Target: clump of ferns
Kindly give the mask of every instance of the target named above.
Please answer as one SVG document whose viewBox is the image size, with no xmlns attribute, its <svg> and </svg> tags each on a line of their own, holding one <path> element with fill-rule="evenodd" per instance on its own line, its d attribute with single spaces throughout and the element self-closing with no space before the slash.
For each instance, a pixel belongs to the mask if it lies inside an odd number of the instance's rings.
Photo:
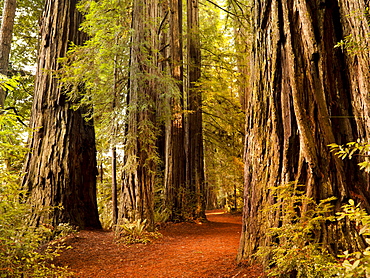
<svg viewBox="0 0 370 278">
<path fill-rule="evenodd" d="M 139 244 L 146 244 L 162 236 L 159 232 L 151 232 L 147 230 L 147 220 L 138 219 L 131 222 L 128 219 L 124 218 L 122 224 L 117 225 L 117 232 L 116 236 L 118 242 L 126 245 Z"/>
</svg>

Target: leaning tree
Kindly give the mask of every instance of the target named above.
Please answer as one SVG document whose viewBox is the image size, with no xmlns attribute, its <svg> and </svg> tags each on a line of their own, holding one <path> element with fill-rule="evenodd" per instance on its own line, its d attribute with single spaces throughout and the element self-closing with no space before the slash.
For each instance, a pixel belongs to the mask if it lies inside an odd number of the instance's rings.
<svg viewBox="0 0 370 278">
<path fill-rule="evenodd" d="M 351 198 L 361 203 L 370 212 L 370 196 L 364 175 L 358 168 L 355 160 L 343 161 L 329 151 L 328 145 L 332 143 L 342 144 L 359 138 L 369 140 L 370 123 L 369 112 L 370 67 L 369 51 L 363 51 L 370 29 L 364 13 L 368 1 L 362 0 L 291 0 L 285 1 L 255 0 L 253 6 L 254 42 L 252 60 L 251 88 L 248 94 L 247 120 L 245 150 L 245 201 L 243 217 L 243 229 L 238 258 L 240 260 L 249 258 L 261 247 L 266 246 L 271 240 L 266 233 L 269 228 L 278 226 L 281 211 L 265 209 L 280 201 L 273 196 L 273 187 L 293 181 L 300 185 L 306 196 L 317 201 L 332 196 L 338 198 L 332 203 L 337 211 Z M 332 253 L 336 254 L 342 250 L 352 250 L 363 244 L 360 239 L 355 241 L 357 230 L 348 222 L 342 225 L 335 222 L 322 223 L 321 228 L 315 234 L 315 238 Z M 335 47 L 339 41 L 347 41 L 343 48 Z"/>
<path fill-rule="evenodd" d="M 88 107 L 82 107 L 76 110 L 71 108 L 76 104 L 66 96 L 69 89 L 60 85 L 54 72 L 61 68 L 58 59 L 64 57 L 71 43 L 79 45 L 84 42 L 86 35 L 78 30 L 83 16 L 76 9 L 77 0 L 48 0 L 45 5 L 41 28 L 41 37 L 36 78 L 35 91 L 30 124 L 33 132 L 30 142 L 30 152 L 27 156 L 24 171 L 23 187 L 28 191 L 28 201 L 35 207 L 34 224 L 48 223 L 55 225 L 62 223 L 68 223 L 82 228 L 87 227 L 100 228 L 96 197 L 96 152 L 94 127 L 91 120 L 85 120 L 84 115 L 90 112 Z M 83 84 L 79 84 L 79 89 L 83 90 Z"/>
</svg>

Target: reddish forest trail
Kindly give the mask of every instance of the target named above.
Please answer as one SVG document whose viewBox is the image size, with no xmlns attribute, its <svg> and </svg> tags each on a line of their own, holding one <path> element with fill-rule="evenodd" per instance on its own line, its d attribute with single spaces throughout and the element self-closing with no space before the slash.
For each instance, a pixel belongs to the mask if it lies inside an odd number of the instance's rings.
<svg viewBox="0 0 370 278">
<path fill-rule="evenodd" d="M 170 224 L 164 229 L 160 230 L 163 236 L 152 243 L 145 245 L 140 244 L 127 247 L 114 243 L 114 233 L 98 230 L 80 232 L 68 242 L 73 248 L 63 252 L 57 260 L 57 265 L 69 266 L 76 275 L 72 277 L 87 278 L 128 278 L 135 277 L 158 278 L 186 277 L 190 278 L 211 277 L 246 277 L 250 278 L 259 277 L 260 273 L 259 268 L 238 268 L 235 261 L 241 230 L 241 217 L 223 213 L 219 210 L 207 212 L 208 223 L 199 224 L 189 223 Z"/>
</svg>

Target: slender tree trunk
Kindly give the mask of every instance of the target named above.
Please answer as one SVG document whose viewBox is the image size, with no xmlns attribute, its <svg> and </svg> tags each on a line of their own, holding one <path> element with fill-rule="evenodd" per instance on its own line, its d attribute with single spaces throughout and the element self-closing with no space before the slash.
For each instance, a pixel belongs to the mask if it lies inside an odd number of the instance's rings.
<svg viewBox="0 0 370 278">
<path fill-rule="evenodd" d="M 75 8 L 77 0 L 47 0 L 45 7 L 41 30 L 41 37 L 31 122 L 31 127 L 34 131 L 30 141 L 31 151 L 28 155 L 25 163 L 23 185 L 29 192 L 29 202 L 35 206 L 34 224 L 48 223 L 55 225 L 62 223 L 69 223 L 83 228 L 87 227 L 100 228 L 96 196 L 96 180 L 97 172 L 95 138 L 93 123 L 84 119 L 82 114 L 89 112 L 88 108 L 75 110 L 71 109 L 72 104 L 65 94 L 67 89 L 60 86 L 57 79 L 54 75 L 54 71 L 59 69 L 58 58 L 65 56 L 67 50 L 71 42 L 80 46 L 84 41 L 86 36 L 78 30 L 82 17 Z M 41 209 L 44 213 L 39 213 Z"/>
<path fill-rule="evenodd" d="M 112 214 L 113 224 L 115 225 L 117 224 L 118 216 L 118 208 L 117 189 L 117 156 L 116 147 L 112 147 Z"/>
<path fill-rule="evenodd" d="M 157 85 L 156 76 L 158 76 L 157 63 L 157 32 L 156 34 L 158 5 L 157 0 L 135 0 L 133 4 L 133 33 L 131 51 L 130 74 L 130 87 L 128 99 L 128 113 L 127 138 L 124 156 L 124 160 L 125 164 L 124 169 L 121 215 L 119 221 L 126 217 L 131 221 L 141 219 L 146 219 L 150 229 L 154 227 L 154 193 L 153 191 L 157 173 L 157 162 L 158 158 L 156 150 L 156 144 L 158 133 L 156 114 L 157 96 L 158 92 Z"/>
<path fill-rule="evenodd" d="M 0 74 L 8 76 L 9 60 L 12 38 L 14 22 L 16 9 L 16 0 L 4 0 L 4 4 L 2 16 L 2 20 L 0 32 Z M 0 109 L 4 107 L 6 95 L 6 91 L 0 87 Z"/>
<path fill-rule="evenodd" d="M 337 210 L 351 198 L 361 203 L 370 212 L 368 186 L 355 161 L 342 161 L 328 151 L 328 144 L 335 142 L 341 144 L 360 138 L 369 140 L 370 125 L 368 96 L 370 87 L 370 59 L 368 50 L 351 53 L 334 47 L 336 43 L 351 34 L 361 41 L 370 30 L 364 15 L 366 1 L 338 0 L 295 0 L 285 1 L 255 0 L 253 5 L 255 33 L 252 61 L 252 77 L 247 110 L 247 127 L 245 149 L 245 183 L 243 221 L 243 228 L 238 257 L 239 260 L 251 258 L 258 248 L 267 245 L 271 239 L 266 234 L 268 228 L 278 225 L 280 212 L 263 210 L 278 201 L 272 195 L 270 188 L 293 181 L 304 185 L 306 196 L 319 200 L 336 195 L 335 210 Z M 340 226 L 335 223 L 324 223 L 315 236 L 331 253 L 336 254 L 342 250 L 354 250 L 363 244 L 355 229 L 350 223 Z"/>
<path fill-rule="evenodd" d="M 188 26 L 187 55 L 188 68 L 187 75 L 188 80 L 187 105 L 189 112 L 187 116 L 187 146 L 186 151 L 187 161 L 186 170 L 187 190 L 186 194 L 190 194 L 190 203 L 186 205 L 192 208 L 191 217 L 196 218 L 205 219 L 205 212 L 206 200 L 205 192 L 203 150 L 202 115 L 202 96 L 201 91 L 197 83 L 201 76 L 201 58 L 200 45 L 199 22 L 199 5 L 198 0 L 187 0 L 187 22 Z"/>
<path fill-rule="evenodd" d="M 116 148 L 117 126 L 116 110 L 118 101 L 117 90 L 118 92 L 118 77 L 117 60 L 117 56 L 115 56 L 114 61 L 114 86 L 113 91 L 112 112 L 113 116 L 111 129 L 112 129 L 111 133 L 112 137 L 111 139 L 112 161 L 112 188 L 111 186 L 112 194 L 111 193 L 112 200 L 112 214 L 113 224 L 116 225 L 118 220 L 118 208 L 117 185 L 117 152 Z"/>
</svg>

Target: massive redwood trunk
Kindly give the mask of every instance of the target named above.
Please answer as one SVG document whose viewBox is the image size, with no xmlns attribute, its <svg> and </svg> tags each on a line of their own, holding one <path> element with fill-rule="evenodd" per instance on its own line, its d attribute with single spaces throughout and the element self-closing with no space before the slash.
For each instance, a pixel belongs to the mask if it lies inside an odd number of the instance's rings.
<svg viewBox="0 0 370 278">
<path fill-rule="evenodd" d="M 183 67 L 182 18 L 182 0 L 170 0 L 170 16 L 169 25 L 170 47 L 170 59 L 171 57 L 170 69 L 171 75 L 177 84 L 178 91 L 174 95 L 170 97 L 171 115 L 166 127 L 166 142 L 165 165 L 165 202 L 166 206 L 171 212 L 171 220 L 183 220 L 186 216 L 184 204 L 185 204 L 185 196 L 184 192 L 185 184 L 185 166 L 186 161 L 184 145 L 185 127 L 183 109 L 184 111 L 183 90 Z"/>
<path fill-rule="evenodd" d="M 333 196 L 338 198 L 334 203 L 336 211 L 351 198 L 361 203 L 370 212 L 370 195 L 363 174 L 358 168 L 355 161 L 342 161 L 329 152 L 328 145 L 334 142 L 340 144 L 355 140 L 359 138 L 369 140 L 370 123 L 368 98 L 370 86 L 370 56 L 368 51 L 349 51 L 333 47 L 341 40 L 350 35 L 361 44 L 370 33 L 370 29 L 364 14 L 367 1 L 363 0 L 303 0 L 255 0 L 253 6 L 255 32 L 252 61 L 252 75 L 247 110 L 247 120 L 245 154 L 245 203 L 243 217 L 244 221 L 238 259 L 251 258 L 258 248 L 269 244 L 270 238 L 266 235 L 267 229 L 278 224 L 279 212 L 273 210 L 266 212 L 264 209 L 278 201 L 272 196 L 271 188 L 294 180 L 303 185 L 307 196 L 318 200 Z M 333 254 L 347 249 L 352 250 L 363 244 L 360 239 L 356 242 L 356 230 L 348 223 L 342 226 L 332 223 L 324 223 L 315 237 Z"/>
<path fill-rule="evenodd" d="M 122 199 L 119 223 L 125 218 L 131 221 L 146 219 L 150 229 L 154 228 L 154 187 L 156 179 L 158 162 L 157 147 L 158 130 L 156 109 L 157 105 L 158 91 L 158 76 L 157 61 L 158 41 L 157 37 L 158 17 L 158 4 L 157 0 L 135 0 L 133 4 L 133 18 L 132 27 L 133 31 L 131 51 L 130 72 L 130 85 L 128 99 L 128 118 L 124 157 L 125 161 L 122 191 Z"/>
<path fill-rule="evenodd" d="M 67 88 L 60 87 L 54 71 L 59 69 L 58 58 L 65 56 L 67 50 L 71 42 L 78 45 L 83 43 L 86 36 L 78 30 L 82 17 L 75 7 L 78 0 L 47 0 L 45 7 L 41 30 L 41 38 L 36 79 L 34 100 L 32 110 L 31 127 L 34 131 L 30 140 L 30 151 L 25 164 L 23 185 L 29 192 L 29 202 L 35 207 L 34 224 L 48 223 L 55 225 L 62 223 L 69 223 L 83 228 L 88 227 L 100 228 L 96 197 L 96 156 L 95 139 L 93 123 L 85 120 L 82 114 L 89 111 L 85 109 L 71 110 L 72 103 L 66 97 Z"/>
<path fill-rule="evenodd" d="M 189 217 L 198 218 L 205 218 L 205 211 L 206 205 L 204 167 L 203 142 L 202 117 L 202 94 L 198 83 L 201 76 L 201 56 L 199 26 L 199 4 L 198 0 L 187 0 L 187 81 L 187 110 L 190 112 L 187 114 L 186 141 L 186 179 L 187 185 L 185 194 L 187 194 L 187 205 L 190 209 Z"/>
</svg>

